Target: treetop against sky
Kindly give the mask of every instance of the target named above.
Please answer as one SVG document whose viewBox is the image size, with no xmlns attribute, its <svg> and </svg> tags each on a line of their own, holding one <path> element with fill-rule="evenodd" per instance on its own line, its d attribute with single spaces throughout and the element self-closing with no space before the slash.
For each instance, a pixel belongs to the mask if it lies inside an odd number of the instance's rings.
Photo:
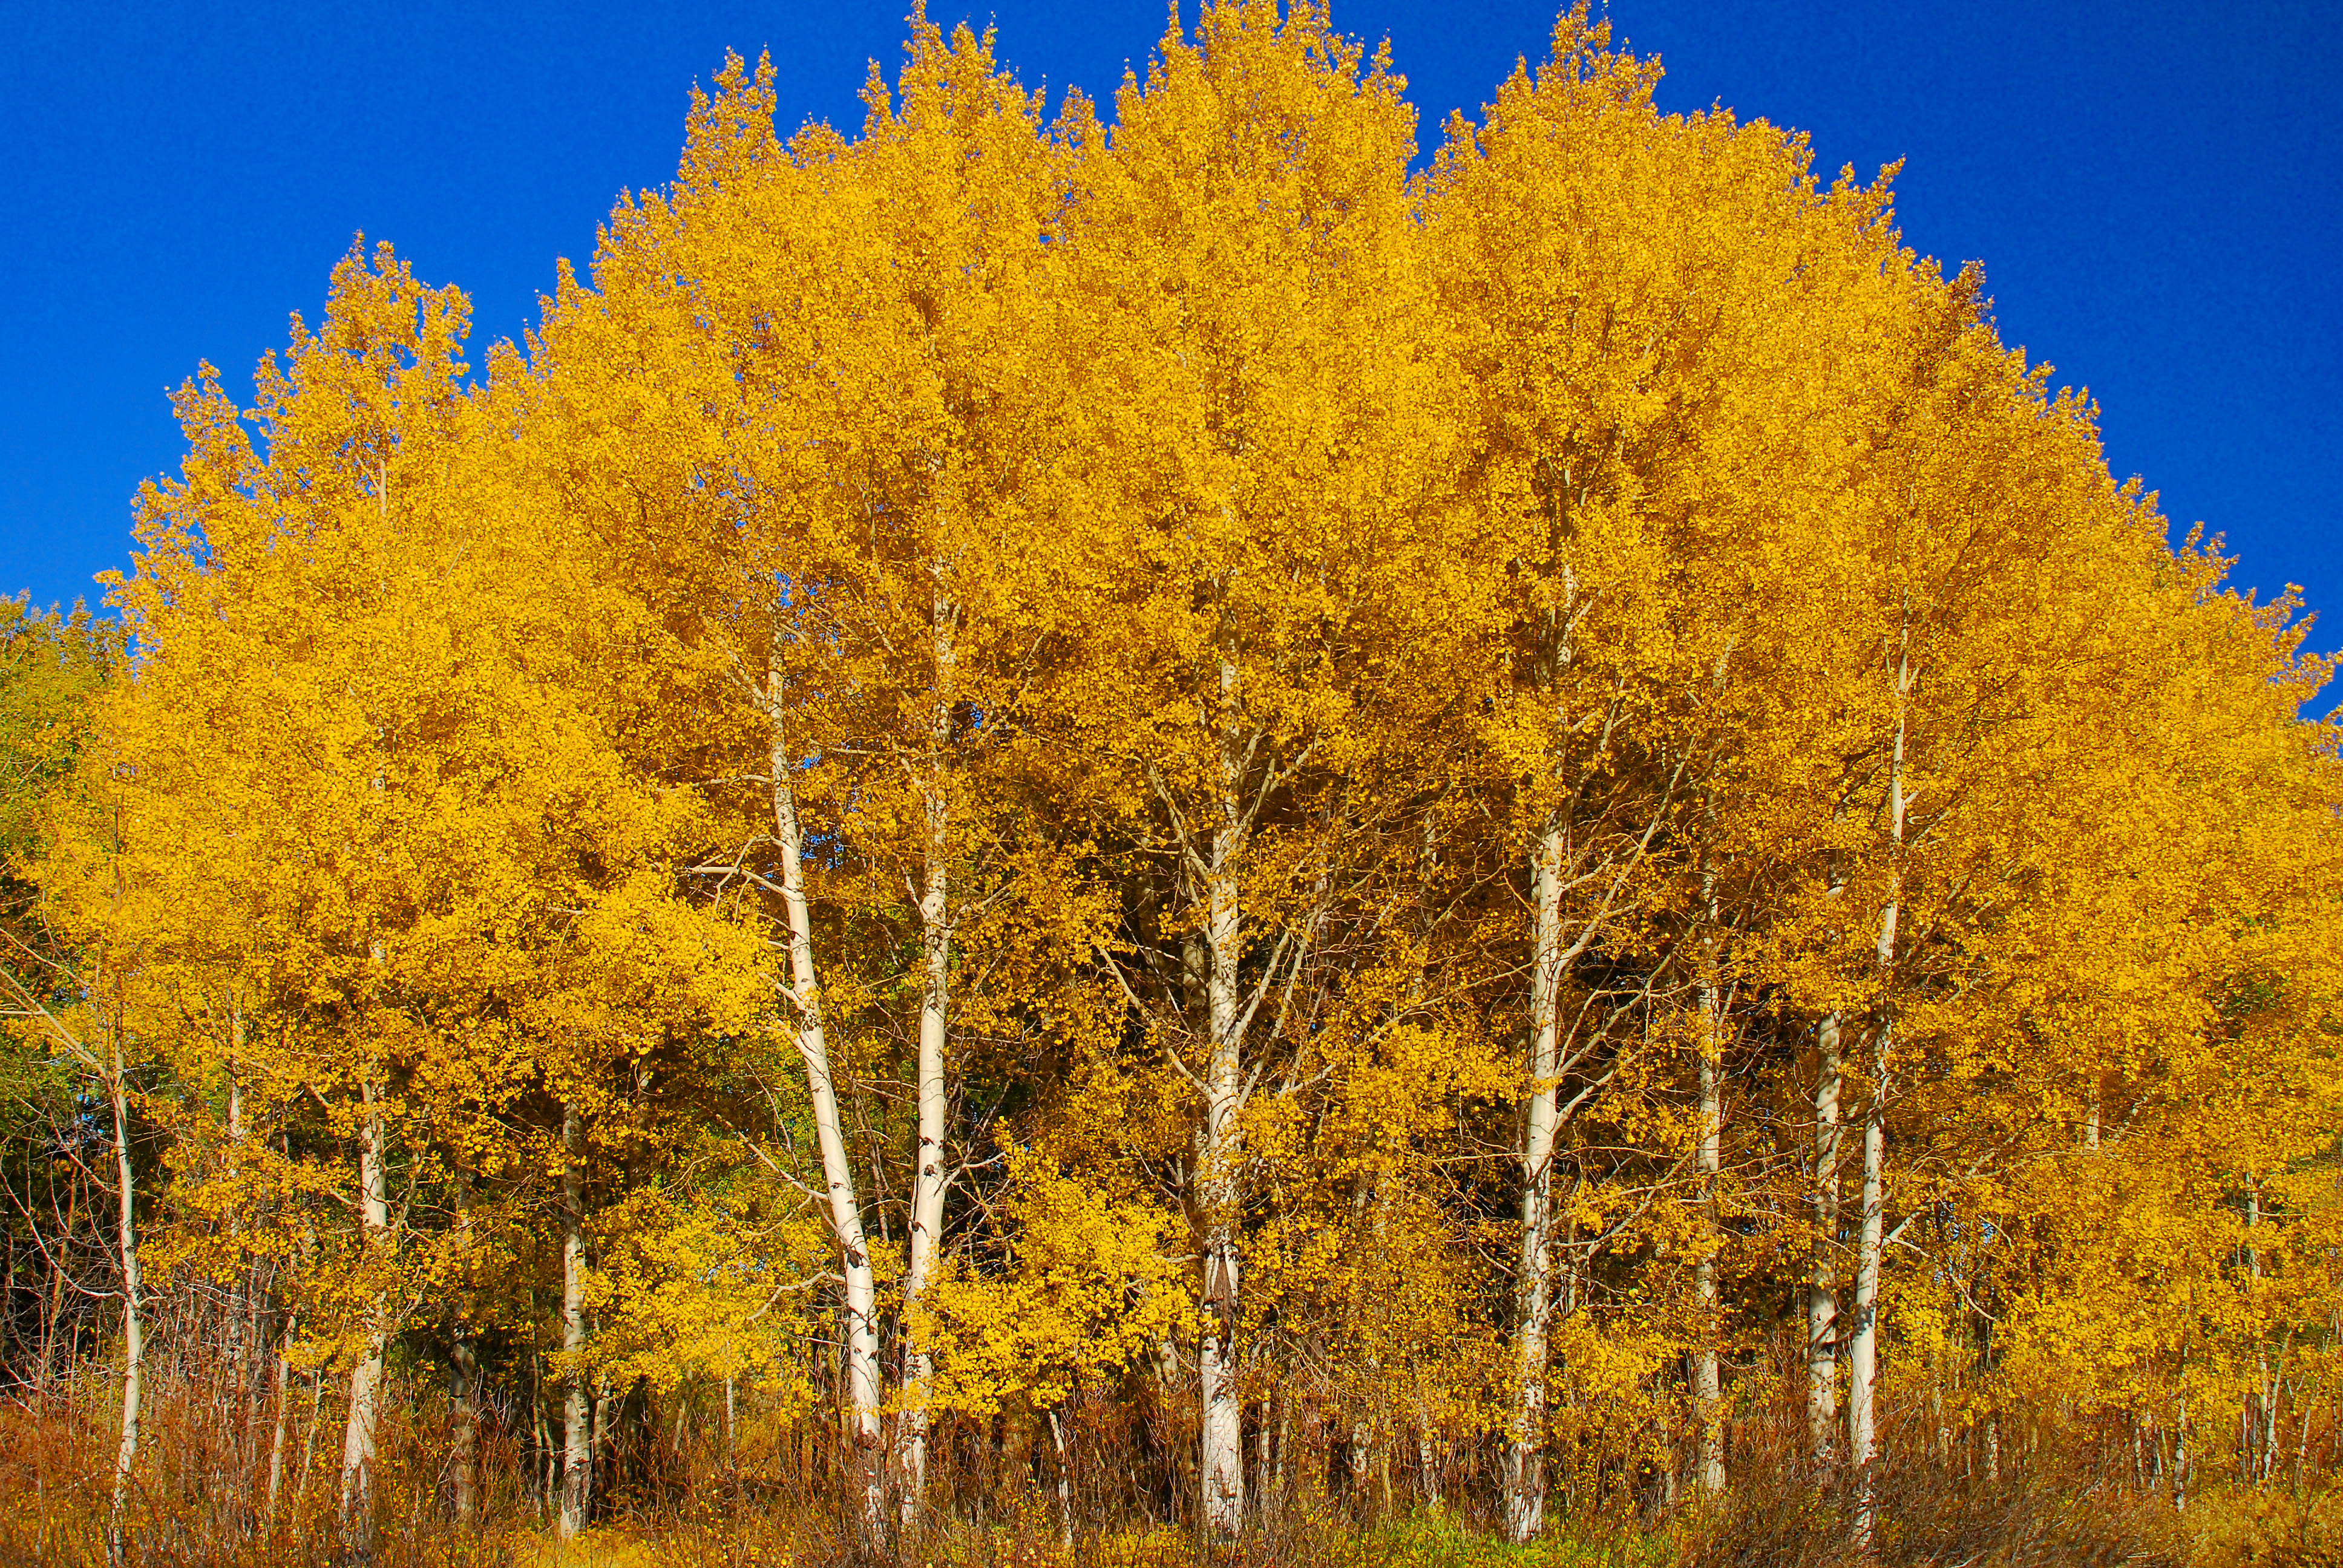
<svg viewBox="0 0 2343 1568">
<path fill-rule="evenodd" d="M 0 284 L 15 307 L 0 353 L 0 589 L 67 602 L 126 558 L 136 485 L 173 467 L 178 445 L 166 395 L 204 358 L 227 368 L 234 389 L 295 308 L 316 319 L 327 271 L 357 232 L 393 241 L 424 276 L 471 293 L 482 343 L 525 331 L 563 256 L 583 260 L 615 193 L 669 182 L 689 85 L 709 78 L 729 49 L 771 52 L 783 129 L 812 118 L 851 128 L 867 60 L 893 70 L 905 30 L 900 5 L 588 4 L 415 5 L 391 12 L 278 5 L 15 8 L 0 63 L 0 153 L 13 194 Z M 1627 0 L 1611 13 L 1624 42 L 1666 64 L 1658 100 L 1679 111 L 1720 104 L 1809 133 L 1821 168 L 1903 162 L 1897 211 L 1908 244 L 1954 263 L 1981 257 L 2003 336 L 2101 399 L 2111 467 L 2161 491 L 2166 516 L 2225 535 L 2263 597 L 2298 580 L 2313 610 L 2343 598 L 2331 463 L 2343 444 L 2337 353 L 2338 29 L 2322 7 L 2259 0 L 2226 7 L 1992 0 L 1971 5 Z M 1369 43 L 1387 36 L 1419 116 L 1421 157 L 1453 109 L 1476 116 L 1518 55 L 1539 56 L 1554 16 L 1542 0 L 1345 0 L 1332 21 Z M 1143 65 L 1163 25 L 1154 0 L 1003 0 L 970 18 L 997 25 L 1001 56 L 1031 86 L 1109 99 L 1127 64 Z M 91 72 L 103 70 L 108 111 L 90 112 Z"/>
</svg>

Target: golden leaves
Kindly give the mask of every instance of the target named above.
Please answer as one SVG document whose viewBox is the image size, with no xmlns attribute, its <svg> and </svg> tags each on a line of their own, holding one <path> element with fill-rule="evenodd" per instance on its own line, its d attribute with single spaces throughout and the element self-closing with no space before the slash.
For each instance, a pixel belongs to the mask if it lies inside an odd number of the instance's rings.
<svg viewBox="0 0 2343 1568">
<path fill-rule="evenodd" d="M 900 1327 L 936 1349 L 935 1412 L 1051 1406 L 1203 1328 L 1195 1307 L 1359 1412 L 1486 1430 L 1501 1393 L 1526 1096 L 1568 1105 L 1555 1200 L 1583 1306 L 1557 1342 L 1583 1403 L 1660 1387 L 1667 1357 L 1700 1336 L 1755 1335 L 1803 1267 L 1815 1022 L 1896 1030 L 1885 1094 L 1899 1233 L 1889 1311 L 1915 1366 L 1958 1353 L 1989 1297 L 2008 1377 L 2108 1398 L 2192 1333 L 2242 1347 L 2316 1300 L 2333 1206 L 2306 1172 L 2335 1138 L 2334 737 L 2298 711 L 2328 672 L 2277 608 L 2225 595 L 2218 559 L 2108 479 L 2089 410 L 1997 342 L 1978 290 L 1900 248 L 1885 183 L 1817 182 L 1802 140 L 1724 114 L 1660 115 L 1655 75 L 1578 10 L 1420 179 L 1401 81 L 1312 9 L 1237 0 L 1169 37 L 1104 127 L 1078 96 L 1052 126 L 981 36 L 915 20 L 901 74 L 870 82 L 861 132 L 775 135 L 769 70 L 734 59 L 693 107 L 676 182 L 613 213 L 588 284 L 566 272 L 539 336 L 468 381 L 465 299 L 354 248 L 244 413 L 207 367 L 181 391 L 182 475 L 143 492 L 138 569 L 116 591 L 136 658 L 98 698 L 41 876 L 63 930 L 115 955 L 137 1033 L 176 1084 L 173 1270 L 217 1271 L 262 1254 L 304 1271 L 319 1335 L 377 1298 L 519 1321 L 552 1264 L 557 1181 L 576 1160 L 594 1257 L 592 1368 L 657 1387 L 749 1374 L 788 1385 L 825 1306 L 791 1023 L 805 1002 L 775 960 L 774 790 L 793 792 L 863 1203 L 895 1251 L 901 1171 L 953 1162 L 940 1272 Z M 361 1092 L 378 1094 L 412 1201 L 389 1240 L 354 1238 L 344 1169 Z M 922 1148 L 899 1084 L 929 1001 L 944 1010 L 948 1148 Z M 1692 1200 L 1697 1060 L 1714 1048 L 1726 1076 L 1725 1173 Z M 1699 1320 L 1682 1273 L 1715 1261 L 1744 1305 Z M 2266 1193 L 2255 1285 L 2237 1272 L 2245 1185 Z M 1552 876 L 1553 952 L 1538 952 L 1532 857 Z M 4 739 L 54 772 L 49 718 Z M 1242 1262 L 1243 1291 L 1202 1276 L 1206 1241 Z M 215 1113 L 233 1083 L 256 1111 L 249 1137 Z M 1545 1025 L 1563 1040 L 1548 1072 L 1520 1043 Z"/>
</svg>

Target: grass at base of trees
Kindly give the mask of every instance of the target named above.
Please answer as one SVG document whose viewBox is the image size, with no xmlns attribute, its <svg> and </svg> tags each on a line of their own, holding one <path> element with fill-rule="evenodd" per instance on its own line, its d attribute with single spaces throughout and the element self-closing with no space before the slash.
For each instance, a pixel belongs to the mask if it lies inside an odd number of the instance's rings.
<svg viewBox="0 0 2343 1568">
<path fill-rule="evenodd" d="M 385 1431 L 372 1568 L 1822 1568 L 1873 1563 L 1917 1568 L 2004 1568 L 2140 1564 L 2193 1568 L 2343 1568 L 2343 1490 L 2206 1485 L 2177 1513 L 2166 1493 L 2060 1472 L 2055 1452 L 1989 1485 L 1921 1468 L 1882 1473 L 1880 1536 L 1869 1558 L 1849 1544 L 1839 1499 L 1770 1472 L 1738 1477 L 1724 1499 L 1612 1517 L 1561 1517 L 1530 1547 L 1500 1542 L 1483 1509 L 1308 1495 L 1256 1518 L 1242 1540 L 1215 1548 L 1171 1525 L 1081 1529 L 1066 1543 L 1052 1495 L 1025 1484 L 946 1503 L 923 1529 L 876 1550 L 855 1543 L 834 1509 L 766 1474 L 725 1471 L 706 1454 L 662 1497 L 631 1500 L 573 1541 L 559 1542 L 507 1461 L 488 1465 L 485 1517 L 476 1528 L 449 1522 L 433 1433 L 405 1421 Z M 297 1422 L 288 1435 L 282 1493 L 272 1515 L 258 1487 L 268 1456 L 250 1453 L 253 1489 L 221 1483 L 240 1457 L 221 1450 L 216 1412 L 166 1402 L 155 1410 L 138 1486 L 124 1508 L 124 1563 L 146 1568 L 326 1568 L 353 1562 L 337 1525 L 335 1453 L 307 1452 Z M 90 1568 L 106 1563 L 112 1440 L 97 1382 L 34 1406 L 0 1405 L 0 1563 Z"/>
</svg>

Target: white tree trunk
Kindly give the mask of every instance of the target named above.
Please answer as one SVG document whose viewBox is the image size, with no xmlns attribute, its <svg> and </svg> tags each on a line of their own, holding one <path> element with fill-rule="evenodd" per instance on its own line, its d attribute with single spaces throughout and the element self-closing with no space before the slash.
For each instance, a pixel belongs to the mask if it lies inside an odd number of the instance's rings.
<svg viewBox="0 0 2343 1568">
<path fill-rule="evenodd" d="M 1693 1356 L 1691 1382 L 1697 1425 L 1694 1448 L 1695 1484 L 1706 1494 L 1721 1493 L 1725 1484 L 1717 1271 L 1715 1181 L 1719 1169 L 1720 1077 L 1714 1056 L 1704 1054 L 1700 1065 L 1701 1136 L 1696 1162 L 1710 1224 L 1710 1249 L 1695 1263 L 1694 1287 L 1702 1338 Z"/>
<path fill-rule="evenodd" d="M 585 1289 L 586 1262 L 582 1220 L 584 1195 L 584 1127 L 575 1104 L 565 1106 L 562 1134 L 565 1159 L 562 1212 L 563 1305 L 563 1349 L 570 1369 L 564 1412 L 563 1451 L 557 1535 L 569 1540 L 585 1528 L 590 1512 L 592 1471 L 588 1373 L 582 1362 L 588 1342 Z"/>
<path fill-rule="evenodd" d="M 1815 1128 L 1811 1191 L 1814 1230 L 1807 1296 L 1806 1364 L 1806 1411 L 1809 1454 L 1817 1480 L 1827 1475 L 1835 1461 L 1837 1311 L 1840 1102 L 1844 1069 L 1839 1011 L 1825 1012 L 1817 1030 L 1817 1069 L 1815 1094 Z"/>
<path fill-rule="evenodd" d="M 1239 1533 L 1245 1515 L 1241 1411 L 1232 1335 L 1242 1285 L 1236 1227 L 1242 1195 L 1238 1163 L 1243 1020 L 1240 996 L 1242 920 L 1239 880 L 1244 838 L 1241 761 L 1236 738 L 1237 676 L 1233 663 L 1223 658 L 1220 666 L 1222 714 L 1220 815 L 1204 877 L 1208 1059 L 1203 1078 L 1205 1119 L 1200 1143 L 1197 1189 L 1205 1321 L 1199 1344 L 1201 1515 L 1210 1534 L 1225 1539 Z"/>
<path fill-rule="evenodd" d="M 1721 1084 L 1725 1021 L 1718 946 L 1721 940 L 1715 870 L 1704 852 L 1702 876 L 1705 922 L 1699 992 L 1698 1130 L 1695 1165 L 1707 1242 L 1694 1267 L 1694 1292 L 1700 1339 L 1693 1357 L 1691 1382 L 1697 1425 L 1694 1453 L 1695 1481 L 1701 1491 L 1712 1496 L 1722 1493 L 1725 1482 L 1719 1335 L 1716 1251 L 1721 1242 L 1717 1185 L 1721 1164 L 1722 1101 Z"/>
<path fill-rule="evenodd" d="M 236 1385 L 245 1398 L 247 1436 L 254 1379 L 252 1367 L 253 1343 L 246 1332 L 256 1292 L 253 1261 L 248 1247 L 239 1245 L 238 1268 L 226 1309 L 226 1361 L 235 1371 Z M 243 1018 L 231 1000 L 228 1045 L 226 1066 L 227 1151 L 226 1159 L 231 1189 L 240 1187 L 241 1160 L 246 1136 L 243 1086 L 239 1065 L 244 1058 Z M 239 1233 L 245 1227 L 241 1212 L 232 1222 Z"/>
<path fill-rule="evenodd" d="M 387 1333 L 387 1302 L 378 1295 L 369 1305 L 363 1348 L 351 1371 L 339 1503 L 341 1526 L 345 1541 L 356 1555 L 370 1551 L 373 1530 L 373 1486 L 379 1393 Z M 388 1245 L 389 1217 L 385 1165 L 383 1091 L 369 1080 L 360 1081 L 361 1112 L 357 1139 L 361 1231 L 364 1248 L 372 1267 L 382 1267 L 382 1252 Z"/>
<path fill-rule="evenodd" d="M 1884 1213 L 1885 1102 L 1888 1027 L 1883 1022 L 1875 1030 L 1872 1092 L 1864 1122 L 1862 1190 L 1854 1302 L 1849 1340 L 1848 1458 L 1856 1483 L 1852 1537 L 1857 1552 L 1868 1552 L 1874 1540 L 1876 1514 L 1875 1460 L 1876 1456 L 1875 1403 L 1877 1326 Z"/>
<path fill-rule="evenodd" d="M 1075 1542 L 1075 1525 L 1071 1480 L 1071 1455 L 1059 1410 L 1052 1406 L 1046 1414 L 1057 1461 L 1056 1490 L 1061 1545 L 1071 1551 Z"/>
<path fill-rule="evenodd" d="M 936 678 L 924 787 L 925 865 L 919 904 L 922 945 L 922 983 L 918 1028 L 918 1151 L 913 1177 L 910 1222 L 901 1297 L 906 1342 L 899 1475 L 901 1523 L 907 1530 L 914 1524 L 923 1495 L 929 1419 L 924 1402 L 933 1355 L 917 1324 L 915 1311 L 929 1282 L 940 1237 L 949 1179 L 945 1165 L 948 1102 L 945 1054 L 948 1036 L 948 997 L 953 928 L 949 880 L 951 826 L 947 771 L 952 712 L 956 699 L 953 607 L 940 592 L 936 596 L 932 648 Z"/>
<path fill-rule="evenodd" d="M 1533 1542 L 1542 1531 L 1545 1485 L 1544 1452 L 1551 1321 L 1554 1304 L 1552 1164 L 1559 1130 L 1559 998 L 1563 963 L 1562 910 L 1564 833 L 1559 820 L 1548 819 L 1532 858 L 1534 920 L 1527 1069 L 1530 1087 L 1523 1149 L 1520 1262 L 1517 1291 L 1516 1368 L 1519 1384 L 1504 1461 L 1502 1500 L 1505 1539 L 1517 1543 Z"/>
<path fill-rule="evenodd" d="M 2240 1479 L 2249 1486 L 2267 1479 L 2268 1458 L 2274 1445 L 2277 1398 L 2271 1376 L 2267 1343 L 2256 1347 L 2256 1381 L 2243 1396 L 2240 1408 Z M 2253 1238 L 2259 1213 L 2258 1184 L 2247 1177 L 2243 1215 L 2247 1236 L 2241 1253 L 2248 1279 L 2258 1281 L 2262 1273 L 2259 1253 Z"/>
<path fill-rule="evenodd" d="M 2178 1390 L 2172 1477 L 2172 1493 L 2175 1512 L 2185 1512 L 2187 1503 L 2189 1471 L 2187 1391 L 2186 1382 L 2187 1360 L 2184 1354 L 2181 1365 L 2181 1379 Z"/>
<path fill-rule="evenodd" d="M 1206 1317 L 1199 1349 L 1202 1515 L 1212 1534 L 1232 1537 L 1242 1527 L 1244 1510 L 1241 1423 L 1232 1332 L 1242 1288 L 1234 1218 L 1242 1196 L 1235 1167 L 1239 1155 L 1235 1121 L 1241 1085 L 1241 1062 L 1236 1027 L 1241 911 L 1233 871 L 1217 853 L 1207 884 L 1211 1052 L 1205 1075 L 1206 1119 L 1200 1153 L 1199 1207 L 1203 1227 L 1202 1261 Z"/>
<path fill-rule="evenodd" d="M 118 1563 L 124 1554 L 123 1515 L 137 1453 L 143 1403 L 145 1335 L 134 1174 L 128 1148 L 126 1070 L 117 1030 L 112 1047 L 112 1069 L 107 1084 L 111 1102 L 117 1187 L 117 1249 L 124 1294 L 124 1360 L 122 1380 L 122 1418 L 113 1482 L 109 1523 L 109 1554 Z"/>
<path fill-rule="evenodd" d="M 883 1527 L 882 1438 L 875 1287 L 827 1045 L 803 868 L 803 841 L 794 798 L 792 765 L 783 733 L 784 697 L 780 670 L 775 666 L 769 681 L 771 781 L 791 970 L 790 996 L 797 1016 L 796 1041 L 805 1065 L 823 1167 L 831 1226 L 839 1245 L 844 1282 L 844 1324 L 847 1415 L 854 1452 L 861 1527 L 874 1542 Z"/>
<path fill-rule="evenodd" d="M 1900 658 L 1896 680 L 1896 715 L 1886 803 L 1889 832 L 1890 876 L 1875 952 L 1883 994 L 1871 1032 L 1871 1081 L 1863 1134 L 1862 1210 L 1858 1234 L 1854 1320 L 1850 1345 L 1849 1455 L 1856 1488 L 1852 1535 L 1857 1552 L 1869 1553 L 1875 1538 L 1876 1517 L 1876 1428 L 1875 1412 L 1877 1328 L 1884 1230 L 1885 1118 L 1893 1035 L 1892 979 L 1896 954 L 1903 878 L 1906 805 L 1905 779 L 1908 738 L 1907 705 L 1915 677 L 1907 646 Z"/>
</svg>

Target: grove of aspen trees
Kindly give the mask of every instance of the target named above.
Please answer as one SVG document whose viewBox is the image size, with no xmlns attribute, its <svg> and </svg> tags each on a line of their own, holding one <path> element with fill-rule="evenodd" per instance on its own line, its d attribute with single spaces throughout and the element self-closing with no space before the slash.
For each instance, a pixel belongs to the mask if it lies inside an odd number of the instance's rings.
<svg viewBox="0 0 2343 1568">
<path fill-rule="evenodd" d="M 186 456 L 140 496 L 137 553 L 97 619 L 0 605 L 7 1430 L 0 1539 L 44 1561 L 228 1562 L 284 1533 L 343 1559 L 509 1527 L 551 1543 L 702 1506 L 791 1519 L 857 1561 L 1010 1525 L 1063 1553 L 1156 1539 L 1237 1553 L 1299 1517 L 1443 1517 L 1498 1543 L 1722 1518 L 1756 1494 L 1855 1557 L 1895 1557 L 1977 1498 L 2038 1489 L 2183 1517 L 2216 1494 L 2318 1491 L 2343 1462 L 2342 777 L 2298 606 L 2227 590 L 2220 551 L 2108 473 L 2090 403 L 1998 339 L 1985 282 L 1902 246 L 1887 182 L 1819 176 L 1803 137 L 1761 121 L 1655 109 L 1657 74 L 1579 5 L 1474 121 L 1421 127 L 1393 66 L 1303 0 L 1216 0 L 1101 104 L 1025 90 L 982 36 L 915 17 L 899 74 L 871 73 L 860 130 L 777 132 L 769 70 L 733 57 L 693 101 L 673 184 L 622 199 L 527 338 L 467 358 L 468 299 L 361 242 L 238 405 L 208 365 L 176 395 Z"/>
</svg>

